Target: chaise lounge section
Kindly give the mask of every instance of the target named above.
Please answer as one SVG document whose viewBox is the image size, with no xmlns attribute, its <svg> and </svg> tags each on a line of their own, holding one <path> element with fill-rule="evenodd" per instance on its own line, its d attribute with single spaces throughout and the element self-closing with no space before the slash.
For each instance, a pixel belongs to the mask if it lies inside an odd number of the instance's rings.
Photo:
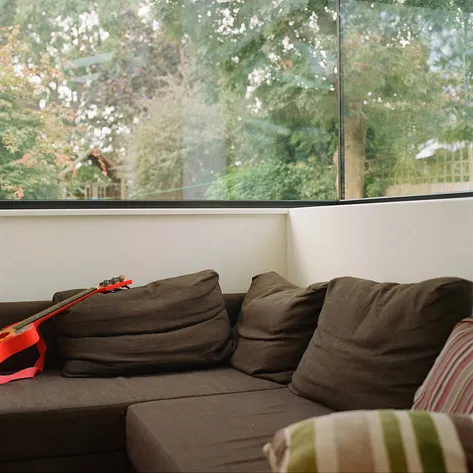
<svg viewBox="0 0 473 473">
<path fill-rule="evenodd" d="M 237 397 L 242 393 L 262 393 L 267 391 L 288 392 L 287 388 L 273 382 L 249 376 L 227 365 L 215 368 L 150 375 L 109 378 L 69 378 L 62 376 L 58 367 L 61 361 L 53 356 L 59 353 L 53 319 L 41 324 L 41 331 L 48 346 L 48 355 L 44 372 L 29 380 L 16 381 L 1 387 L 0 408 L 0 419 L 3 433 L 0 448 L 0 472 L 26 471 L 117 472 L 133 471 L 126 454 L 126 419 L 129 406 L 155 401 L 159 405 L 161 401 L 180 400 L 199 397 L 207 400 L 231 394 Z M 48 307 L 51 303 L 47 301 L 0 303 L 0 322 L 2 326 L 22 320 L 25 316 Z M 230 321 L 235 324 L 244 294 L 223 295 Z M 29 350 L 18 355 L 14 361 L 20 368 L 31 363 L 36 353 Z M 160 427 L 171 436 L 176 420 L 168 416 L 159 421 Z M 140 413 L 135 411 L 133 419 L 140 418 Z M 264 457 L 260 450 L 259 457 L 263 463 Z M 285 418 L 278 425 L 285 426 Z M 291 395 L 297 403 L 297 396 Z M 195 416 L 202 414 L 195 411 Z"/>
<path fill-rule="evenodd" d="M 134 466 L 141 472 L 269 472 L 268 462 L 262 451 L 262 446 L 273 436 L 274 432 L 288 425 L 311 417 L 325 415 L 334 411 L 330 408 L 297 396 L 290 392 L 287 387 L 277 389 L 194 397 L 136 404 L 129 407 L 126 418 L 127 452 Z"/>
</svg>

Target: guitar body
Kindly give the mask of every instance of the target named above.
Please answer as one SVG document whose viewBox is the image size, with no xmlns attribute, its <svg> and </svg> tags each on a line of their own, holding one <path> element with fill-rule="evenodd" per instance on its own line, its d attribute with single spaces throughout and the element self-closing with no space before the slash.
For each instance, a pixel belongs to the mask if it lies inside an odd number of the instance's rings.
<svg viewBox="0 0 473 473">
<path fill-rule="evenodd" d="M 38 343 L 40 336 L 37 326 L 34 324 L 30 324 L 17 330 L 14 323 L 10 326 L 6 327 L 0 331 L 0 363 L 1 363 L 16 353 L 18 353 Z"/>
<path fill-rule="evenodd" d="M 43 371 L 46 350 L 46 346 L 38 330 L 39 325 L 46 320 L 66 310 L 75 304 L 97 293 L 112 293 L 127 287 L 133 282 L 130 280 L 125 280 L 124 276 L 120 276 L 111 279 L 102 281 L 98 286 L 87 289 L 51 307 L 31 316 L 24 320 L 10 325 L 0 330 L 0 364 L 13 355 L 36 345 L 40 355 L 34 367 L 26 368 L 16 373 L 7 375 L 0 375 L 0 384 L 5 384 L 11 381 L 19 379 L 30 378 Z"/>
</svg>

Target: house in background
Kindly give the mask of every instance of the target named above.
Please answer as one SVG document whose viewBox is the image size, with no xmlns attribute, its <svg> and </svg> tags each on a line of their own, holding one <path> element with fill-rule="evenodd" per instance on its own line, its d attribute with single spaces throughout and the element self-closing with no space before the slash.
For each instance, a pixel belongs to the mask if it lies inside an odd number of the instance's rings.
<svg viewBox="0 0 473 473">
<path fill-rule="evenodd" d="M 414 160 L 406 160 L 402 165 L 398 167 L 389 187 L 386 192 L 386 196 L 459 192 L 473 190 L 473 142 L 459 141 L 451 143 L 444 143 L 431 139 L 424 143 L 419 149 Z"/>
<path fill-rule="evenodd" d="M 126 173 L 123 167 L 117 164 L 111 157 L 104 154 L 98 149 L 93 149 L 78 158 L 69 166 L 60 173 L 62 185 L 61 195 L 63 199 L 82 199 L 86 200 L 109 199 L 118 199 L 122 200 L 127 198 L 126 182 L 127 180 Z"/>
<path fill-rule="evenodd" d="M 431 138 L 411 154 L 398 159 L 394 166 L 390 166 L 391 158 L 386 159 L 381 156 L 376 156 L 376 159 L 365 160 L 365 173 L 376 173 L 382 182 L 387 184 L 381 196 L 419 195 L 469 191 L 473 190 L 473 142 L 461 141 L 450 143 L 443 143 Z"/>
</svg>

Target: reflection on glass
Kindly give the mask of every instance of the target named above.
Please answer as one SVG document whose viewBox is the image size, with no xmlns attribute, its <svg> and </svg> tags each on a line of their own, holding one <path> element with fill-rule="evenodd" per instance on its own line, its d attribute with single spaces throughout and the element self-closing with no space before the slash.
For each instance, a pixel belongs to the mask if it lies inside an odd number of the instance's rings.
<svg viewBox="0 0 473 473">
<path fill-rule="evenodd" d="M 341 16 L 343 23 L 343 85 L 345 184 L 345 198 L 354 198 L 461 191 L 473 189 L 472 157 L 473 128 L 470 84 L 472 71 L 473 45 L 473 16 L 465 8 L 469 2 L 456 0 L 407 1 L 367 2 L 343 0 Z"/>
<path fill-rule="evenodd" d="M 128 199 L 319 200 L 336 198 L 337 104 L 337 32 L 334 0 L 94 0 L 3 0 L 0 15 L 0 199 Z"/>
</svg>

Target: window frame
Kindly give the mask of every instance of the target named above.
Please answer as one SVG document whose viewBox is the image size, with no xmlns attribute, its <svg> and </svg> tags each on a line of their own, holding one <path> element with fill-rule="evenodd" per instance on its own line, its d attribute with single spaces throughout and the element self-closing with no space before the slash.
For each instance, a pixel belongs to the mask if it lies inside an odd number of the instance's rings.
<svg viewBox="0 0 473 473">
<path fill-rule="evenodd" d="M 0 210 L 39 210 L 56 209 L 69 210 L 79 209 L 83 210 L 92 209 L 207 209 L 220 209 L 225 208 L 232 209 L 297 208 L 354 205 L 420 201 L 473 198 L 473 191 L 460 192 L 425 194 L 368 198 L 348 200 L 318 201 L 264 201 L 256 200 L 252 201 L 192 200 L 173 201 L 165 200 L 160 201 L 150 200 L 23 200 L 0 200 Z"/>
</svg>

